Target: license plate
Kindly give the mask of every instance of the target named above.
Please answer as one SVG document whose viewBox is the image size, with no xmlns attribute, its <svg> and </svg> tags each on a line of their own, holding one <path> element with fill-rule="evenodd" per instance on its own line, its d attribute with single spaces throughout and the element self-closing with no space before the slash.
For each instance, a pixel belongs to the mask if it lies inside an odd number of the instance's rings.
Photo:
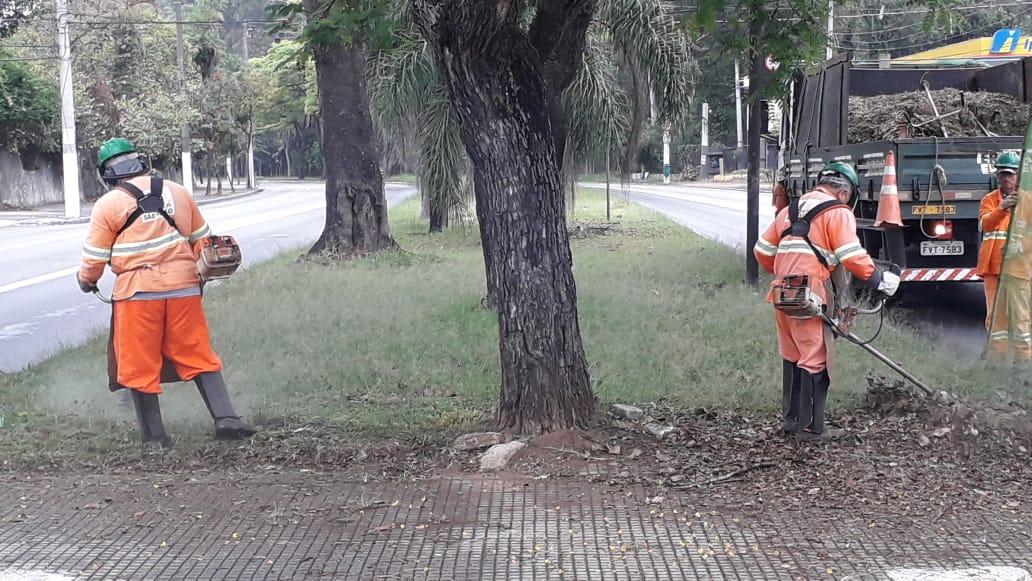
<svg viewBox="0 0 1032 581">
<path fill-rule="evenodd" d="M 923 256 L 955 256 L 964 254 L 964 241 L 922 241 L 920 247 L 920 254 Z"/>
<path fill-rule="evenodd" d="M 933 215 L 937 214 L 944 215 L 957 213 L 957 205 L 915 205 L 912 206 L 912 215 Z"/>
</svg>

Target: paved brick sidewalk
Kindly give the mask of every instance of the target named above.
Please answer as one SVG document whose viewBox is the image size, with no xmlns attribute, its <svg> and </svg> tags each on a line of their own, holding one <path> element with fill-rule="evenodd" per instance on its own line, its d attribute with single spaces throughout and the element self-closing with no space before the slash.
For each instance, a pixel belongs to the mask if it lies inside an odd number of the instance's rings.
<svg viewBox="0 0 1032 581">
<path fill-rule="evenodd" d="M 201 472 L 171 475 L 0 476 L 0 579 L 22 578 L 15 571 L 47 572 L 68 578 L 125 579 L 551 579 L 572 580 L 651 579 L 879 579 L 892 567 L 1032 566 L 1032 532 L 1027 515 L 1011 507 L 932 523 L 893 518 L 889 506 L 859 514 L 826 508 L 807 514 L 767 509 L 738 510 L 720 504 L 720 494 L 669 490 L 659 499 L 641 487 L 592 484 L 572 479 L 537 479 L 464 474 L 406 482 L 360 481 L 355 476 L 293 470 L 288 472 Z"/>
</svg>

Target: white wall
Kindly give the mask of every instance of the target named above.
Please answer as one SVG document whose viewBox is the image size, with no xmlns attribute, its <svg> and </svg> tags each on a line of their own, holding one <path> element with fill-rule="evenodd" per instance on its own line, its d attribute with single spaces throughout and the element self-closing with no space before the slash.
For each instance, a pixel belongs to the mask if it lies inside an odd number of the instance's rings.
<svg viewBox="0 0 1032 581">
<path fill-rule="evenodd" d="M 0 206 L 27 208 L 63 202 L 61 167 L 58 161 L 49 161 L 45 158 L 39 158 L 39 169 L 35 171 L 24 171 L 19 155 L 0 150 Z"/>
</svg>

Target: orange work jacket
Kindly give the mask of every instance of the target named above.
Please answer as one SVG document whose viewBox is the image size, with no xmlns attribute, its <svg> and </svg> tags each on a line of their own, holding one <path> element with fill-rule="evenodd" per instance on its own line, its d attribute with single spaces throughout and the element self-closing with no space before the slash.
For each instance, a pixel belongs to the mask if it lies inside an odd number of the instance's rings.
<svg viewBox="0 0 1032 581">
<path fill-rule="evenodd" d="M 997 189 L 982 197 L 978 216 L 982 239 L 979 251 L 976 273 L 981 276 L 986 275 L 999 275 L 1001 271 L 1009 226 L 1011 221 L 1011 211 L 1000 208 L 1003 198 L 1001 191 Z"/>
<path fill-rule="evenodd" d="M 821 264 L 810 245 L 802 237 L 789 235 L 782 239 L 781 233 L 790 228 L 789 208 L 782 209 L 760 237 L 754 248 L 754 253 L 760 266 L 775 276 L 766 300 L 772 303 L 774 296 L 773 285 L 779 283 L 781 277 L 793 275 L 809 275 L 811 290 L 820 296 L 823 301 L 828 301 L 824 283 L 831 278 L 831 272 L 841 265 L 860 280 L 867 281 L 877 270 L 874 262 L 860 243 L 856 233 L 856 220 L 851 208 L 839 206 L 824 211 L 810 222 L 809 240 L 825 258 L 828 268 Z M 807 211 L 826 201 L 836 199 L 819 185 L 815 190 L 804 194 L 799 200 L 799 215 L 804 218 Z"/>
<path fill-rule="evenodd" d="M 117 187 L 102 196 L 93 207 L 87 237 L 82 250 L 82 259 L 78 276 L 81 281 L 95 284 L 102 275 L 106 264 L 110 264 L 112 272 L 117 276 L 113 293 L 113 300 L 125 300 L 140 292 L 161 292 L 177 290 L 200 285 L 200 276 L 195 262 L 201 247 L 196 243 L 210 234 L 210 230 L 191 195 L 182 185 L 165 180 L 162 194 L 166 211 L 177 225 L 174 229 L 163 216 L 156 212 L 142 215 L 121 234 L 117 234 L 137 207 L 137 199 L 125 189 Z M 139 176 L 126 180 L 147 194 L 150 187 L 150 176 Z"/>
</svg>

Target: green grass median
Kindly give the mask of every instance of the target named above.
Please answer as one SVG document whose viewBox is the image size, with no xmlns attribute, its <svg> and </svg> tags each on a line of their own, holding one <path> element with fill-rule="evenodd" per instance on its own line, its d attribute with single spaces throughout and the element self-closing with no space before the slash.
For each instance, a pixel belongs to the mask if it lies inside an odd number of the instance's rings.
<svg viewBox="0 0 1032 581">
<path fill-rule="evenodd" d="M 478 429 L 489 416 L 500 386 L 496 315 L 481 306 L 485 285 L 478 230 L 471 224 L 431 237 L 419 216 L 419 200 L 410 200 L 391 211 L 392 230 L 404 251 L 354 263 L 328 265 L 296 260 L 302 248 L 240 273 L 205 293 L 214 345 L 226 364 L 226 379 L 238 410 L 264 431 L 251 443 L 211 442 L 210 421 L 193 384 L 168 384 L 162 402 L 166 428 L 176 439 L 174 453 L 178 459 L 259 458 L 257 449 L 279 446 L 275 461 L 308 461 L 336 445 L 389 440 L 439 445 L 463 430 Z M 735 251 L 701 238 L 660 215 L 613 196 L 612 224 L 605 223 L 604 195 L 597 191 L 580 191 L 571 231 L 583 338 L 600 407 L 612 403 L 657 404 L 677 409 L 712 408 L 775 418 L 781 371 L 771 308 L 764 301 L 765 287 L 757 292 L 744 285 L 744 259 Z M 132 410 L 106 389 L 105 336 L 59 354 L 27 371 L 0 376 L 0 458 L 8 469 L 33 466 L 104 465 L 119 457 L 140 455 Z M 932 386 L 989 399 L 1003 386 L 1018 387 L 1011 372 L 999 372 L 887 321 L 875 345 Z M 895 379 L 893 372 L 855 346 L 839 341 L 837 347 L 839 371 L 832 388 L 832 407 L 839 410 L 860 404 L 870 371 Z M 878 325 L 877 316 L 859 321 L 855 333 L 869 337 Z"/>
</svg>

